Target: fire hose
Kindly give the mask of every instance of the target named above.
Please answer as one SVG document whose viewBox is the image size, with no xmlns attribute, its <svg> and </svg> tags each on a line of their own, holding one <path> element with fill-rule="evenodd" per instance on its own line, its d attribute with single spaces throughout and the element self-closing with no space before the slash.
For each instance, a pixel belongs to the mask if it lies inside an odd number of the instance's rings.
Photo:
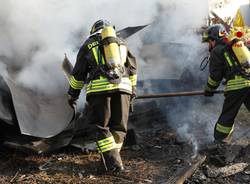
<svg viewBox="0 0 250 184">
<path fill-rule="evenodd" d="M 136 99 L 140 99 L 153 98 L 171 97 L 186 96 L 191 96 L 204 95 L 204 91 L 192 91 L 188 92 L 171 92 L 167 93 L 151 94 L 146 94 L 137 96 Z M 222 90 L 217 90 L 212 92 L 215 94 L 221 94 L 225 92 Z"/>
</svg>

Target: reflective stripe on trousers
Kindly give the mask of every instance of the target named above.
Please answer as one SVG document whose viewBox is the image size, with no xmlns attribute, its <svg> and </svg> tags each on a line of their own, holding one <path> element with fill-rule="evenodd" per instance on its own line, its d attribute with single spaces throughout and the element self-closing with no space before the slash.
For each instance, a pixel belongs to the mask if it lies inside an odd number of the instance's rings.
<svg viewBox="0 0 250 184">
<path fill-rule="evenodd" d="M 116 144 L 113 136 L 97 141 L 96 144 L 96 145 L 98 152 L 102 152 L 103 153 L 107 151 L 109 151 L 116 148 Z"/>
<path fill-rule="evenodd" d="M 219 133 L 230 134 L 233 132 L 234 128 L 234 126 L 230 127 L 228 127 L 224 126 L 219 123 L 217 123 L 216 126 L 216 131 L 221 132 Z"/>
</svg>

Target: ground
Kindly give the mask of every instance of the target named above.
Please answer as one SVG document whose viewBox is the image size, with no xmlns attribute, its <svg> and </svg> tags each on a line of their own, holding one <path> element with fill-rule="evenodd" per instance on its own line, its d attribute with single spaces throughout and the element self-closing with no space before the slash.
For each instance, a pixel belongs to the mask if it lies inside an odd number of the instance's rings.
<svg viewBox="0 0 250 184">
<path fill-rule="evenodd" d="M 191 167 L 193 152 L 192 146 L 187 142 L 182 142 L 178 140 L 175 131 L 171 129 L 164 124 L 159 122 L 154 122 L 153 127 L 148 127 L 137 132 L 137 145 L 130 146 L 126 146 L 121 152 L 125 167 L 128 169 L 125 173 L 112 175 L 113 174 L 100 175 L 96 172 L 100 166 L 99 159 L 99 155 L 95 153 L 84 153 L 82 150 L 71 147 L 64 148 L 52 153 L 39 155 L 35 154 L 21 152 L 17 150 L 8 148 L 2 147 L 0 153 L 0 183 L 44 184 L 55 183 L 67 184 L 70 183 L 85 183 L 89 184 L 94 183 L 145 183 L 174 183 L 174 179 L 179 177 L 181 172 L 190 165 Z M 218 176 L 214 177 L 210 172 L 226 165 L 232 165 L 236 163 L 242 163 L 249 164 L 250 158 L 250 147 L 247 143 L 242 146 L 244 141 L 249 135 L 247 122 L 249 113 L 243 108 L 237 118 L 238 129 L 243 128 L 248 132 L 237 138 L 235 146 L 239 149 L 230 147 L 232 152 L 230 159 L 226 163 L 218 159 L 222 150 L 218 148 L 211 149 L 206 147 L 200 151 L 200 155 L 206 155 L 206 161 L 200 165 L 194 174 L 185 181 L 186 184 L 207 183 L 216 184 L 250 183 L 250 166 L 245 167 L 243 171 L 237 173 L 227 177 Z"/>
</svg>

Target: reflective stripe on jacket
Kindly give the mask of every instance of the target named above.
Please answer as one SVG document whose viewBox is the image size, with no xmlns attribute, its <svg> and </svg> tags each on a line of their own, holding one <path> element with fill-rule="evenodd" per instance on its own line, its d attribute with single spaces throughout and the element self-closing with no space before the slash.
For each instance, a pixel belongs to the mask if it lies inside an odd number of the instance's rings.
<svg viewBox="0 0 250 184">
<path fill-rule="evenodd" d="M 87 83 L 86 93 L 87 95 L 91 93 L 95 93 L 99 92 L 110 91 L 119 90 L 131 93 L 132 91 L 132 84 L 136 84 L 136 75 L 128 77 L 122 77 L 121 82 L 118 84 L 116 84 L 110 83 L 106 77 L 100 74 L 99 79 L 93 80 L 90 81 L 88 85 Z M 97 65 L 104 65 L 105 63 L 105 61 L 103 55 L 101 55 L 98 44 L 97 46 L 93 47 L 92 50 L 93 55 L 95 59 Z M 126 61 L 127 55 L 127 50 L 124 44 L 119 46 L 120 50 L 121 58 L 123 66 Z"/>
<path fill-rule="evenodd" d="M 79 81 L 74 78 L 74 76 L 71 76 L 69 80 L 69 83 L 72 88 L 77 90 L 81 90 L 84 86 L 84 82 L 83 81 Z"/>
<path fill-rule="evenodd" d="M 242 77 L 243 76 L 235 76 L 235 78 L 228 81 L 225 88 L 225 91 L 229 91 L 236 90 L 248 87 L 250 87 L 250 80 L 247 79 Z"/>
<path fill-rule="evenodd" d="M 229 51 L 226 44 L 227 43 L 221 42 L 216 43 L 216 45 L 211 52 L 210 55 L 209 72 L 209 76 L 207 82 L 206 89 L 213 90 L 215 90 L 220 84 L 224 77 L 224 79 L 226 79 L 225 91 L 229 91 L 242 89 L 243 88 L 250 87 L 250 80 L 247 79 L 242 76 L 235 71 L 235 67 L 237 64 L 231 58 L 228 53 Z"/>
<path fill-rule="evenodd" d="M 96 34 L 98 35 L 91 36 L 87 39 L 80 49 L 77 55 L 77 59 L 74 67 L 71 73 L 71 77 L 69 82 L 70 86 L 68 92 L 68 94 L 77 99 L 82 89 L 85 86 L 87 95 L 107 93 L 119 91 L 117 92 L 124 92 L 128 94 L 132 94 L 132 86 L 136 86 L 137 81 L 137 77 L 136 73 L 137 73 L 136 59 L 129 50 L 125 44 L 124 40 L 119 39 L 119 49 L 121 57 L 121 63 L 125 63 L 124 68 L 125 71 L 122 76 L 120 84 L 114 84 L 108 81 L 107 77 L 103 74 L 97 66 L 101 66 L 101 70 L 105 68 L 105 62 L 104 55 L 102 49 L 99 45 L 100 39 L 100 35 Z"/>
<path fill-rule="evenodd" d="M 132 86 L 131 81 L 127 78 L 123 77 L 121 80 L 121 83 L 117 84 L 113 84 L 111 83 L 106 79 L 100 79 L 91 81 L 87 86 L 86 94 L 93 93 L 93 92 L 110 91 L 117 89 L 119 89 L 127 91 L 132 92 Z"/>
</svg>

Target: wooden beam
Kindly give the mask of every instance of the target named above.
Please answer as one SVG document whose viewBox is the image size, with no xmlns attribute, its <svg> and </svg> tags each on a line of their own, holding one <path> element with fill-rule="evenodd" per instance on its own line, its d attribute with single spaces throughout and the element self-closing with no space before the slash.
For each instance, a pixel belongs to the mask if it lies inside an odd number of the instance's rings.
<svg viewBox="0 0 250 184">
<path fill-rule="evenodd" d="M 191 164 L 183 168 L 167 181 L 167 184 L 183 184 L 185 181 L 186 180 L 193 175 L 198 168 L 205 162 L 206 158 L 206 156 L 204 155 L 199 155 L 193 160 L 192 160 Z"/>
</svg>

